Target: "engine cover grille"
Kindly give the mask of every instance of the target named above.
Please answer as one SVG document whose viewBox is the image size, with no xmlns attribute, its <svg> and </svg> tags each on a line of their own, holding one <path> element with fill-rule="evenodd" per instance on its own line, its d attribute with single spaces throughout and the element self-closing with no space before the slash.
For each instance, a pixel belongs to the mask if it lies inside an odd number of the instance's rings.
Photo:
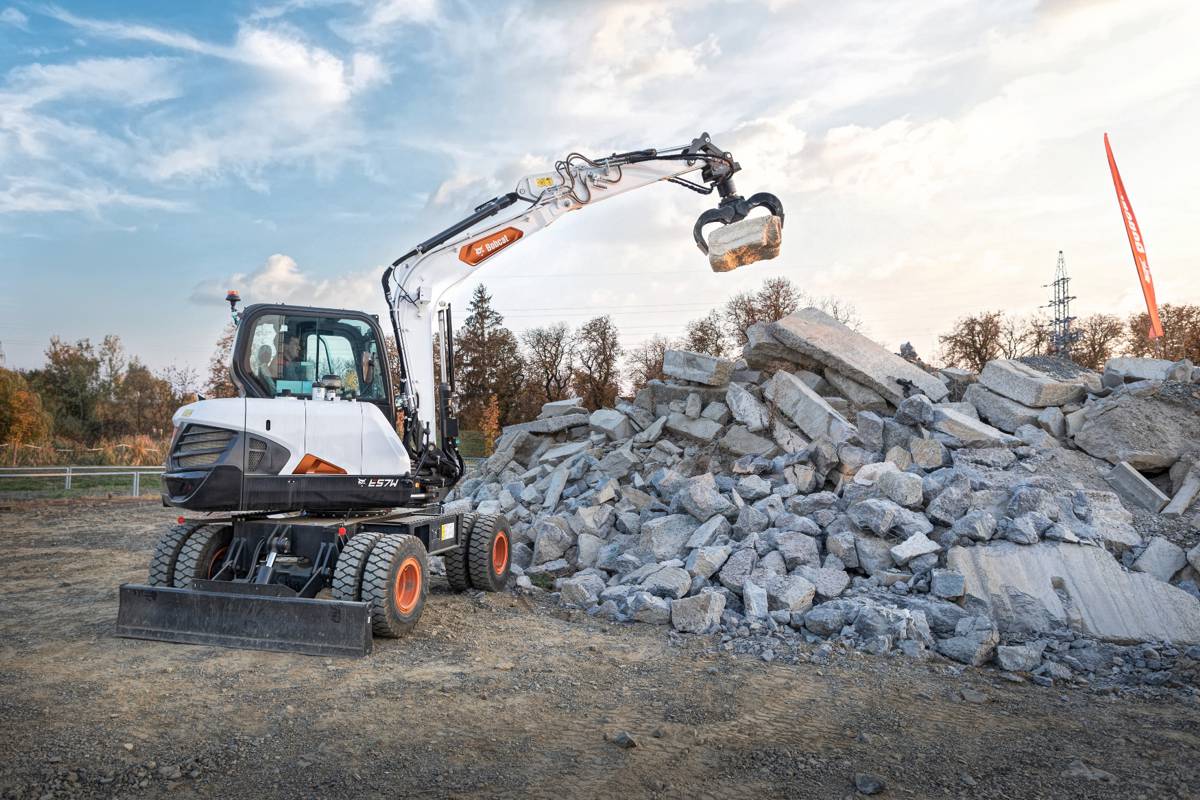
<svg viewBox="0 0 1200 800">
<path fill-rule="evenodd" d="M 180 469 L 191 469 L 210 466 L 216 463 L 238 435 L 233 430 L 196 424 L 187 424 L 180 433 L 170 454 L 170 467 Z"/>
</svg>

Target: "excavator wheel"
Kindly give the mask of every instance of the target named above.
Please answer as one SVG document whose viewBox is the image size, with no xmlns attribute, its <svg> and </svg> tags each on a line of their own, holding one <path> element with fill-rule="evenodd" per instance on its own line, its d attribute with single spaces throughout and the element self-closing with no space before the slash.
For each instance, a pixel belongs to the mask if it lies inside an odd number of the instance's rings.
<svg viewBox="0 0 1200 800">
<path fill-rule="evenodd" d="M 506 587 L 510 573 L 511 559 L 511 538 L 508 521 L 503 514 L 496 515 L 480 515 L 476 521 L 469 540 L 467 553 L 469 573 L 471 584 L 475 589 L 492 592 L 502 591 Z"/>
<path fill-rule="evenodd" d="M 463 515 L 459 537 L 459 546 L 443 555 L 447 580 L 452 591 L 461 592 L 471 587 L 467 559 L 467 549 L 469 545 L 471 535 L 480 514 L 472 512 Z"/>
<path fill-rule="evenodd" d="M 173 585 L 177 588 L 191 588 L 195 579 L 205 580 L 212 578 L 221 568 L 232 539 L 232 526 L 205 526 L 196 530 L 187 539 L 179 553 L 173 576 Z"/>
<path fill-rule="evenodd" d="M 331 587 L 331 593 L 334 600 L 355 601 L 361 600 L 362 583 L 368 560 L 373 548 L 384 535 L 377 532 L 362 532 L 355 535 L 347 542 L 338 558 Z"/>
<path fill-rule="evenodd" d="M 174 575 L 179 555 L 186 541 L 198 528 L 203 527 L 202 523 L 176 524 L 163 533 L 156 545 L 150 564 L 148 586 L 173 586 Z"/>
<path fill-rule="evenodd" d="M 371 605 L 371 621 L 374 635 L 386 638 L 398 638 L 411 632 L 420 618 L 428 593 L 427 551 L 419 539 L 409 534 L 390 534 L 382 537 L 369 554 L 362 583 L 361 599 Z"/>
</svg>

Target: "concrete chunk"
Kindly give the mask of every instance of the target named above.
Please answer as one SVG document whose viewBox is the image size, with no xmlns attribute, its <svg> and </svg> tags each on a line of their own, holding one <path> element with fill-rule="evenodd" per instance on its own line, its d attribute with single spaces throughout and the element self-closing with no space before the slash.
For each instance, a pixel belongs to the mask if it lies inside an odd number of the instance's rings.
<svg viewBox="0 0 1200 800">
<path fill-rule="evenodd" d="M 1163 516 L 1178 517 L 1185 513 L 1191 504 L 1200 493 L 1200 466 L 1193 465 L 1187 472 L 1182 482 L 1169 503 L 1162 511 Z"/>
<path fill-rule="evenodd" d="M 1125 382 L 1144 380 L 1166 380 L 1178 362 L 1161 359 L 1126 357 L 1116 357 L 1108 360 L 1105 365 L 1105 372 L 1118 374 Z"/>
<path fill-rule="evenodd" d="M 1044 542 L 1026 547 L 1005 542 L 984 547 L 951 547 L 946 564 L 964 575 L 966 596 L 984 604 L 1002 632 L 1022 635 L 1068 628 L 1105 641 L 1126 642 L 1171 641 L 1177 644 L 1200 644 L 1200 601 L 1180 589 L 1143 574 L 1125 572 L 1106 550 L 1096 547 Z"/>
<path fill-rule="evenodd" d="M 1082 382 L 1063 382 L 1018 360 L 994 360 L 987 363 L 979 377 L 979 383 L 994 392 L 1029 407 L 1040 408 L 1050 406 L 1060 406 L 1081 400 L 1087 392 Z"/>
<path fill-rule="evenodd" d="M 1167 497 L 1127 462 L 1122 461 L 1115 466 L 1105 475 L 1105 479 L 1127 505 L 1139 507 L 1155 513 L 1159 512 L 1170 501 Z"/>
<path fill-rule="evenodd" d="M 769 411 L 757 398 L 741 385 L 736 383 L 731 383 L 726 395 L 726 402 L 733 416 L 738 422 L 743 424 L 749 432 L 754 433 L 766 430 L 770 423 Z"/>
<path fill-rule="evenodd" d="M 1153 537 L 1144 551 L 1137 559 L 1132 566 L 1132 570 L 1150 575 L 1164 582 L 1169 582 L 1173 576 L 1187 565 L 1187 559 L 1183 550 L 1179 547 L 1163 537 Z"/>
<path fill-rule="evenodd" d="M 1025 405 L 989 390 L 980 384 L 976 383 L 969 386 L 963 396 L 964 400 L 972 404 L 983 420 L 1005 432 L 1012 433 L 1022 425 L 1033 424 L 1037 421 L 1039 410 Z"/>
<path fill-rule="evenodd" d="M 1004 446 L 1017 441 L 1013 437 L 985 423 L 971 418 L 950 409 L 938 407 L 935 411 L 934 429 L 954 438 L 961 446 L 972 448 L 982 448 Z"/>
<path fill-rule="evenodd" d="M 547 418 L 565 415 L 571 413 L 578 413 L 583 411 L 583 403 L 581 399 L 577 397 L 573 397 L 558 401 L 554 401 L 543 404 L 539 418 Z"/>
<path fill-rule="evenodd" d="M 609 439 L 617 441 L 629 438 L 634 434 L 633 426 L 628 417 L 619 411 L 612 409 L 598 409 L 590 415 L 589 422 L 591 430 L 605 434 Z"/>
<path fill-rule="evenodd" d="M 688 351 L 676 350 L 668 350 L 664 355 L 663 370 L 664 374 L 676 378 L 712 386 L 722 386 L 728 383 L 733 369 L 733 364 L 731 360 Z"/>
<path fill-rule="evenodd" d="M 835 442 L 850 438 L 855 432 L 854 426 L 804 383 L 789 372 L 777 372 L 769 388 L 769 399 L 811 439 L 824 437 Z"/>
<path fill-rule="evenodd" d="M 776 444 L 770 440 L 750 432 L 744 425 L 731 425 L 720 442 L 722 448 L 738 456 L 753 455 L 768 457 L 773 456 L 778 450 Z"/>
<path fill-rule="evenodd" d="M 940 380 L 853 330 L 816 308 L 806 308 L 772 324 L 771 333 L 783 344 L 876 392 L 896 406 L 906 397 L 906 391 L 900 380 L 908 381 L 935 402 L 945 399 L 949 393 Z"/>
<path fill-rule="evenodd" d="M 834 370 L 826 368 L 824 372 L 824 377 L 839 393 L 849 401 L 851 407 L 857 411 L 869 411 L 885 414 L 889 411 L 888 403 L 877 392 L 866 386 L 840 374 Z"/>
<path fill-rule="evenodd" d="M 505 436 L 513 432 L 522 431 L 534 434 L 552 434 L 575 427 L 581 427 L 589 425 L 589 415 L 585 413 L 578 413 L 574 414 L 566 414 L 507 426 L 502 430 Z"/>
<path fill-rule="evenodd" d="M 718 228 L 712 232 L 708 239 L 709 257 L 710 266 L 714 272 L 727 272 L 757 261 L 773 259 L 780 253 L 782 234 L 782 227 L 778 217 L 756 215 Z"/>
<path fill-rule="evenodd" d="M 719 626 L 722 612 L 725 606 L 725 596 L 718 592 L 704 591 L 697 595 L 671 601 L 671 623 L 675 630 L 682 632 L 702 634 L 715 630 Z"/>
<path fill-rule="evenodd" d="M 692 419 L 681 413 L 671 413 L 667 418 L 666 425 L 667 429 L 677 434 L 706 442 L 713 441 L 722 430 L 722 426 L 714 421 L 702 418 Z"/>
</svg>

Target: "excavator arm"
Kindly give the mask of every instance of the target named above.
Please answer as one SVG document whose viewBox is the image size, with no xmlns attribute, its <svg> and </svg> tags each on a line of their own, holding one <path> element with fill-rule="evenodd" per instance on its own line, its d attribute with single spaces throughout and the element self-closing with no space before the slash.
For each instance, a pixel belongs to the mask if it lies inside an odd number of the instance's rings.
<svg viewBox="0 0 1200 800">
<path fill-rule="evenodd" d="M 478 274 L 481 265 L 502 251 L 532 236 L 568 213 L 632 190 L 665 180 L 704 194 L 719 193 L 719 206 L 700 215 L 692 233 L 701 253 L 710 253 L 703 228 L 713 223 L 728 225 L 741 222 L 756 207 L 764 207 L 770 214 L 759 226 L 748 222 L 750 239 L 762 238 L 761 229 L 773 225 L 767 246 L 728 247 L 721 266 L 712 255 L 713 270 L 725 270 L 777 254 L 783 208 L 776 196 L 761 192 L 746 199 L 737 194 L 731 177 L 741 168 L 730 153 L 715 146 L 706 132 L 686 146 L 633 151 L 592 159 L 574 152 L 556 163 L 552 171 L 524 176 L 513 191 L 480 204 L 470 215 L 410 250 L 385 270 L 382 280 L 400 356 L 399 410 L 403 416 L 403 440 L 414 462 L 414 475 L 435 476 L 452 485 L 462 474 L 462 460 L 457 451 L 457 398 L 453 366 L 453 331 L 449 308 L 442 299 L 447 291 L 462 281 Z M 436 398 L 433 350 L 435 331 L 440 338 L 442 384 Z"/>
</svg>

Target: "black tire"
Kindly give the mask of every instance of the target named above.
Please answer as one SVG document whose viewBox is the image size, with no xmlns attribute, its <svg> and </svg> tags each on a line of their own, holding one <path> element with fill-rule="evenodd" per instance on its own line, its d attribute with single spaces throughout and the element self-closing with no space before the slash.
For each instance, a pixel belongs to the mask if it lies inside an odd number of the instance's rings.
<svg viewBox="0 0 1200 800">
<path fill-rule="evenodd" d="M 362 583 L 361 596 L 363 601 L 370 603 L 372 628 L 376 636 L 387 638 L 398 638 L 412 631 L 420 617 L 428 595 L 427 551 L 419 539 L 409 534 L 390 534 L 382 537 L 372 550 L 368 560 Z"/>
<path fill-rule="evenodd" d="M 331 590 L 332 597 L 337 600 L 356 601 L 361 600 L 362 581 L 369 557 L 373 549 L 384 534 L 376 532 L 360 532 L 352 537 L 345 545 L 336 563 Z"/>
<path fill-rule="evenodd" d="M 178 588 L 191 588 L 194 580 L 211 578 L 220 569 L 232 539 L 232 526 L 207 526 L 197 529 L 186 541 L 178 556 L 173 577 L 173 585 Z"/>
<path fill-rule="evenodd" d="M 156 544 L 149 568 L 148 586 L 172 586 L 178 557 L 186 541 L 202 524 L 191 523 L 175 525 L 164 532 Z"/>
<path fill-rule="evenodd" d="M 461 592 L 471 587 L 467 559 L 467 551 L 472 531 L 479 515 L 473 512 L 462 515 L 458 539 L 459 543 L 455 549 L 442 554 L 445 565 L 447 580 L 452 591 Z"/>
<path fill-rule="evenodd" d="M 497 515 L 480 515 L 474 525 L 468 545 L 468 566 L 471 584 L 475 589 L 491 592 L 504 591 L 509 578 L 511 563 L 511 536 L 507 519 L 503 514 Z"/>
</svg>

